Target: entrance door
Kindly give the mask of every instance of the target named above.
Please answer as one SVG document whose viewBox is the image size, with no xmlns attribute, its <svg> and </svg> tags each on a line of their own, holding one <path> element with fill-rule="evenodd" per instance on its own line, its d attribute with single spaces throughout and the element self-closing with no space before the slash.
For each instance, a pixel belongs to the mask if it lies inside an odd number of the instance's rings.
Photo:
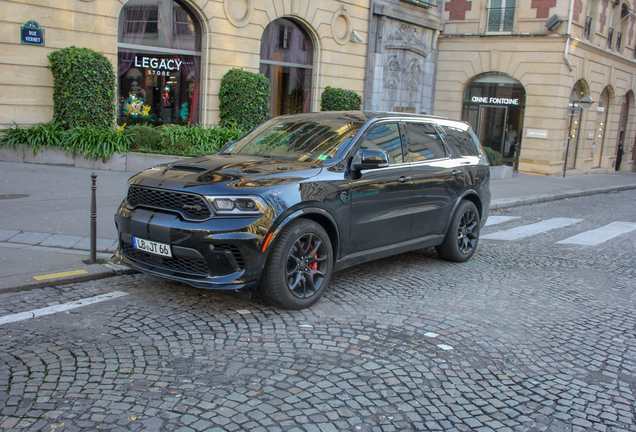
<svg viewBox="0 0 636 432">
<path fill-rule="evenodd" d="M 503 155 L 503 148 L 504 144 L 507 113 L 508 108 L 504 106 L 484 105 L 480 106 L 478 134 L 481 144 L 497 151 Z"/>
<path fill-rule="evenodd" d="M 629 94 L 624 96 L 624 101 L 622 105 L 619 125 L 618 136 L 618 140 L 615 154 L 617 157 L 615 164 L 616 169 L 616 165 L 620 164 L 619 155 L 619 147 L 623 146 L 622 147 L 621 152 L 621 156 L 624 151 L 624 147 L 625 137 L 628 119 L 629 111 Z"/>
</svg>

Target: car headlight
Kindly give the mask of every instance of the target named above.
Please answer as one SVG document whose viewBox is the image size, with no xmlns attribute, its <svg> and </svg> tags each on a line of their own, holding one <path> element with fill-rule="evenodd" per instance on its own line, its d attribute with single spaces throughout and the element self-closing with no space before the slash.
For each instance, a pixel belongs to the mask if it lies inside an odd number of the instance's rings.
<svg viewBox="0 0 636 432">
<path fill-rule="evenodd" d="M 261 198 L 253 196 L 228 196 L 222 197 L 210 196 L 206 196 L 206 198 L 210 204 L 215 214 L 220 215 L 252 216 L 256 215 L 260 215 L 264 213 L 267 207 Z"/>
</svg>

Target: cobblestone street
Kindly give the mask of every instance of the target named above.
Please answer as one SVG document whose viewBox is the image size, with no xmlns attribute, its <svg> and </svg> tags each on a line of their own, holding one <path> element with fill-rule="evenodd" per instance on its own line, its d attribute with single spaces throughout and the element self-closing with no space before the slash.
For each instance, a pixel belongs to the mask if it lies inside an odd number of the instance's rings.
<svg viewBox="0 0 636 432">
<path fill-rule="evenodd" d="M 636 230 L 594 246 L 559 244 L 555 242 L 614 221 L 635 222 L 636 190 L 527 206 L 492 213 L 516 218 L 484 229 L 482 235 L 554 217 L 582 218 L 582 222 L 516 241 L 483 240 L 472 260 L 460 265 L 439 260 L 434 250 L 404 254 L 335 273 L 324 298 L 310 309 L 292 312 L 274 309 L 261 303 L 143 275 L 126 276 L 0 295 L 0 317 L 118 291 L 127 295 L 101 303 L 0 326 L 0 430 L 28 431 L 114 430 L 119 431 L 405 431 L 414 430 L 505 431 L 636 431 Z"/>
</svg>

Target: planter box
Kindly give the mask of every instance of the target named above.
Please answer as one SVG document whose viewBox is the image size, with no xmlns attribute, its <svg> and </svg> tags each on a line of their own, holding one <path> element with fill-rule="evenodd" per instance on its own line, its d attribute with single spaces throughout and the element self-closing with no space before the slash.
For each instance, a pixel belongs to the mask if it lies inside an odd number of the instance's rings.
<svg viewBox="0 0 636 432">
<path fill-rule="evenodd" d="M 80 168 L 99 170 L 138 172 L 154 166 L 160 164 L 173 162 L 191 158 L 169 155 L 163 155 L 140 153 L 133 152 L 127 153 L 114 153 L 108 161 L 104 162 L 100 159 L 84 159 L 83 152 L 74 157 L 66 155 L 65 151 L 57 147 L 46 147 L 40 149 L 34 157 L 32 149 L 26 147 L 26 153 L 24 146 L 21 146 L 18 151 L 4 147 L 0 148 L 0 161 L 6 162 L 39 164 L 52 165 L 65 165 Z"/>
<path fill-rule="evenodd" d="M 490 166 L 490 175 L 492 180 L 504 179 L 508 179 L 512 178 L 513 170 L 513 166 Z"/>
</svg>

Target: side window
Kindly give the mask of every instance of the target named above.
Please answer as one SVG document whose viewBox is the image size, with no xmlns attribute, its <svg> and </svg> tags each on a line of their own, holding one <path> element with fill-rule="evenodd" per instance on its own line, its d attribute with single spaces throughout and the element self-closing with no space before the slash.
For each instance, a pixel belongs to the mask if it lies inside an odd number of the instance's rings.
<svg viewBox="0 0 636 432">
<path fill-rule="evenodd" d="M 408 156 L 411 162 L 442 158 L 447 157 L 446 152 L 442 141 L 432 124 L 423 123 L 419 124 L 413 123 L 406 123 L 408 142 Z"/>
<path fill-rule="evenodd" d="M 443 128 L 446 134 L 445 141 L 450 147 L 453 147 L 460 156 L 479 156 L 479 150 L 472 138 L 470 134 L 466 131 L 448 126 L 444 126 Z"/>
<path fill-rule="evenodd" d="M 389 163 L 391 164 L 402 163 L 404 160 L 402 150 L 401 137 L 397 123 L 390 123 L 376 126 L 370 131 L 358 150 L 360 155 L 365 149 L 385 150 L 389 156 Z"/>
</svg>

